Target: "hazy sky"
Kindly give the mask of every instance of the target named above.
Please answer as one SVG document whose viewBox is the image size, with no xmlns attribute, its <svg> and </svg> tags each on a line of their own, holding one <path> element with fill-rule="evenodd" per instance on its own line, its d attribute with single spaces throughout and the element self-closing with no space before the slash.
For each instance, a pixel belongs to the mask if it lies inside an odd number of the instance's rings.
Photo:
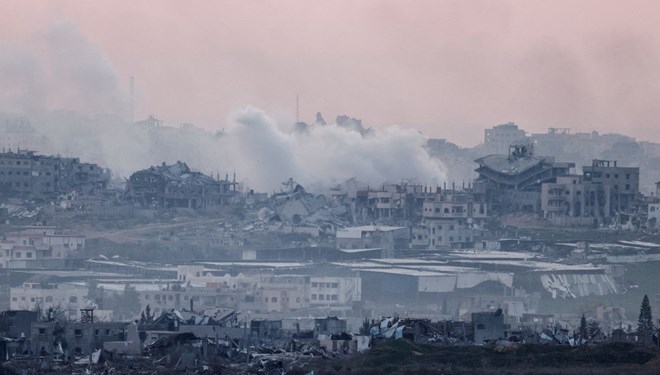
<svg viewBox="0 0 660 375">
<path fill-rule="evenodd" d="M 229 112 L 249 104 L 275 115 L 295 119 L 295 95 L 300 95 L 300 119 L 310 122 L 319 110 L 331 121 L 340 113 L 357 117 L 376 129 L 395 124 L 416 128 L 431 137 L 443 137 L 468 146 L 481 141 L 484 127 L 513 120 L 528 131 L 539 132 L 549 127 L 569 127 L 577 131 L 619 132 L 660 142 L 660 89 L 660 1 L 494 1 L 275 0 L 266 1 L 50 1 L 0 0 L 0 75 L 25 97 L 9 102 L 26 106 L 26 97 L 43 96 L 34 105 L 127 112 L 128 76 L 135 75 L 137 99 L 136 119 L 153 114 L 172 125 L 187 121 L 212 129 L 224 127 Z M 62 65 L 68 69 L 72 74 L 60 74 Z"/>
</svg>

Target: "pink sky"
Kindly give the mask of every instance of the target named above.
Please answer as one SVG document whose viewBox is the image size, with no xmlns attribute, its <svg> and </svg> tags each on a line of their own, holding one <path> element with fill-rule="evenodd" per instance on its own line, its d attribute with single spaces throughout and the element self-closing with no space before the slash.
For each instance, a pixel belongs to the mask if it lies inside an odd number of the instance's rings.
<svg viewBox="0 0 660 375">
<path fill-rule="evenodd" d="M 249 104 L 279 116 L 294 118 L 296 94 L 300 95 L 301 119 L 310 122 L 318 110 L 329 120 L 342 113 L 363 119 L 364 124 L 378 129 L 393 123 L 418 129 L 430 137 L 443 137 L 463 145 L 474 145 L 483 139 L 483 128 L 512 120 L 528 131 L 542 132 L 548 127 L 569 127 L 577 131 L 621 132 L 641 139 L 660 140 L 657 121 L 660 117 L 660 1 L 532 1 L 442 1 L 438 0 L 396 1 L 375 0 L 185 1 L 41 1 L 5 0 L 0 3 L 0 43 L 31 47 L 48 26 L 62 22 L 73 24 L 112 64 L 120 90 L 127 91 L 128 76 L 135 75 L 138 96 L 136 119 L 153 113 L 170 125 L 188 121 L 212 129 L 223 128 L 228 113 Z"/>
</svg>

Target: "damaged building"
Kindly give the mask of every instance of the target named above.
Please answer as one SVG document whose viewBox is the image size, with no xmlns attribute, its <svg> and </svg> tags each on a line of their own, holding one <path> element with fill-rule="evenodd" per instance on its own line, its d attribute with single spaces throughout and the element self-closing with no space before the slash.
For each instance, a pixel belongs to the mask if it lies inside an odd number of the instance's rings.
<svg viewBox="0 0 660 375">
<path fill-rule="evenodd" d="M 479 235 L 478 228 L 481 223 L 488 218 L 489 211 L 486 203 L 476 201 L 474 194 L 466 190 L 457 191 L 453 190 L 443 190 L 433 196 L 426 199 L 423 206 L 423 223 L 413 228 L 412 247 L 422 249 L 467 248 L 473 246 Z"/>
<path fill-rule="evenodd" d="M 478 174 L 475 184 L 475 192 L 484 196 L 486 202 L 490 204 L 493 210 L 500 213 L 524 211 L 529 212 L 540 212 L 541 206 L 541 184 L 547 182 L 554 182 L 558 176 L 568 175 L 571 169 L 575 167 L 575 163 L 557 162 L 551 157 L 539 157 L 534 155 L 534 145 L 530 143 L 521 142 L 510 145 L 508 155 L 490 155 L 474 160 L 480 166 L 475 170 Z"/>
<path fill-rule="evenodd" d="M 95 164 L 81 162 L 79 158 L 69 158 L 58 156 L 50 156 L 40 155 L 33 151 L 19 150 L 14 151 L 10 150 L 0 152 L 0 191 L 4 196 L 9 197 L 36 199 L 52 199 L 60 195 L 74 192 L 92 195 L 104 192 L 110 179 L 110 171 Z"/>
<path fill-rule="evenodd" d="M 186 163 L 178 161 L 174 164 L 170 165 L 153 166 L 147 169 L 133 173 L 127 182 L 125 195 L 128 200 L 144 207 L 175 208 L 189 208 L 198 209 L 223 206 L 229 203 L 236 192 L 235 176 L 231 182 L 227 175 L 224 180 L 212 177 L 190 169 Z"/>
<path fill-rule="evenodd" d="M 558 177 L 555 183 L 546 183 L 542 184 L 541 199 L 542 209 L 544 217 L 556 224 L 571 225 L 590 225 L 597 224 L 615 216 L 617 213 L 630 212 L 639 199 L 639 167 L 623 167 L 617 166 L 617 161 L 603 160 L 593 160 L 592 165 L 583 167 L 583 175 L 571 175 Z"/>
</svg>

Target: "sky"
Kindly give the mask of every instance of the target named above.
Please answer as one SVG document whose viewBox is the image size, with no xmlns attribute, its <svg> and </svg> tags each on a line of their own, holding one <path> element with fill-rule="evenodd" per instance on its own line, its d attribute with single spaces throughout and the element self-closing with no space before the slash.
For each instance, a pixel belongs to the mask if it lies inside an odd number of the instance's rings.
<svg viewBox="0 0 660 375">
<path fill-rule="evenodd" d="M 528 132 L 544 132 L 549 127 L 570 127 L 574 131 L 617 132 L 660 143 L 657 121 L 660 117 L 660 1 L 553 1 L 331 0 L 176 1 L 160 0 L 126 1 L 48 1 L 0 0 L 0 80 L 5 88 L 0 95 L 0 104 L 5 108 L 28 111 L 43 108 L 114 114 L 129 118 L 128 77 L 135 76 L 135 119 L 153 114 L 170 126 L 189 122 L 212 130 L 224 128 L 231 113 L 245 106 L 254 106 L 277 118 L 295 121 L 296 95 L 300 98 L 300 119 L 311 123 L 319 110 L 328 121 L 343 113 L 363 120 L 364 124 L 377 129 L 397 125 L 421 131 L 425 136 L 445 138 L 467 147 L 482 142 L 484 128 L 513 120 Z"/>
</svg>

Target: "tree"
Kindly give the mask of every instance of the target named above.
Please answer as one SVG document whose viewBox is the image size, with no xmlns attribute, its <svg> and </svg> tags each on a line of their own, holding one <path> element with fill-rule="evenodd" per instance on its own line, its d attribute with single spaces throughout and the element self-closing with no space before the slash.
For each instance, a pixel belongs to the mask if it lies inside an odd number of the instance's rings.
<svg viewBox="0 0 660 375">
<path fill-rule="evenodd" d="M 647 294 L 643 298 L 638 319 L 638 323 L 637 332 L 641 337 L 643 341 L 648 341 L 653 333 L 654 332 L 654 328 L 650 303 Z"/>
<path fill-rule="evenodd" d="M 579 332 L 579 338 L 581 342 L 581 343 L 587 340 L 588 338 L 588 329 L 586 319 L 584 314 L 583 314 L 580 321 Z"/>
<path fill-rule="evenodd" d="M 602 332 L 599 324 L 597 320 L 593 320 L 588 323 L 587 331 L 588 329 L 588 336 L 590 340 L 594 340 L 599 338 L 602 334 Z"/>
</svg>

